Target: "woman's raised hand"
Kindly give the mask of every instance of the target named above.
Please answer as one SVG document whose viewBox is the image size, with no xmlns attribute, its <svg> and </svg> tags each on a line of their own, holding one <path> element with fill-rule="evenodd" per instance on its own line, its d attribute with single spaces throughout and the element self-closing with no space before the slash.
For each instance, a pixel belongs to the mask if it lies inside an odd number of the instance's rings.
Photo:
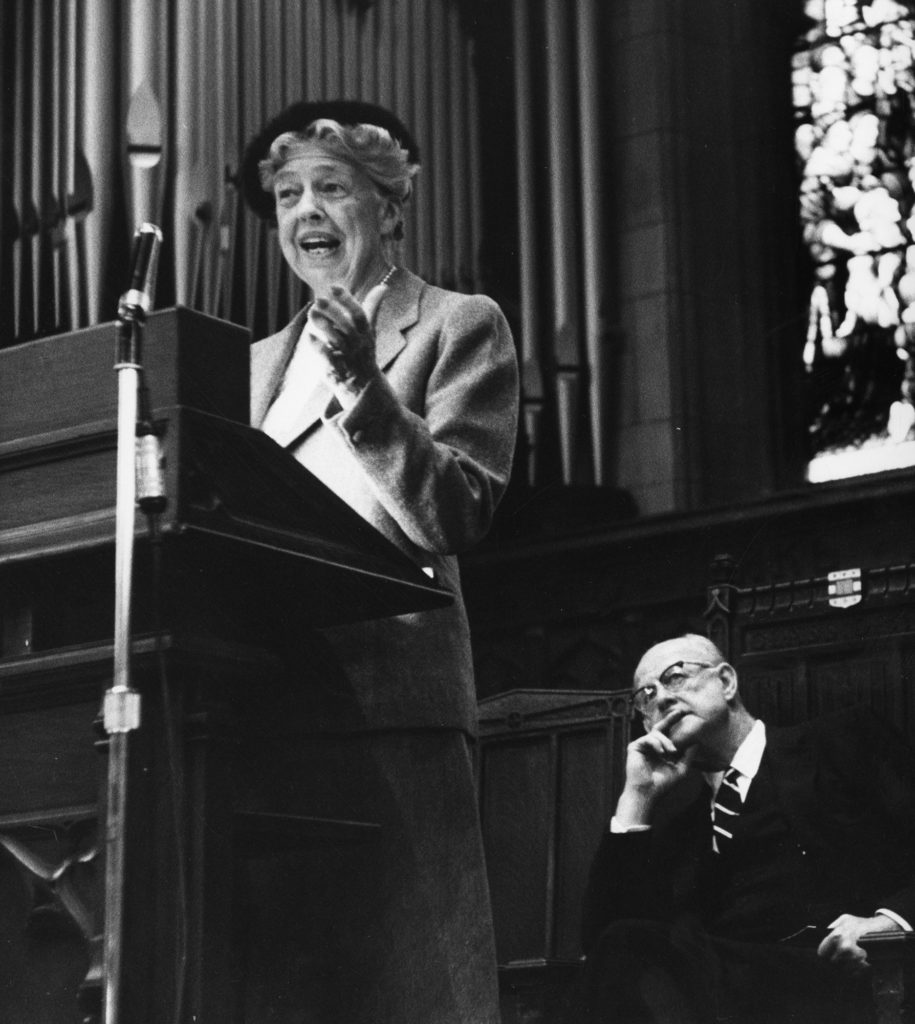
<svg viewBox="0 0 915 1024">
<path fill-rule="evenodd" d="M 345 397 L 353 398 L 361 392 L 372 377 L 379 372 L 375 358 L 375 337 L 372 323 L 380 301 L 387 289 L 387 285 L 378 285 L 369 291 L 362 305 L 342 286 L 333 286 L 328 297 L 318 297 L 309 310 L 306 329 L 307 336 L 325 363 L 327 375 L 343 405 Z"/>
</svg>

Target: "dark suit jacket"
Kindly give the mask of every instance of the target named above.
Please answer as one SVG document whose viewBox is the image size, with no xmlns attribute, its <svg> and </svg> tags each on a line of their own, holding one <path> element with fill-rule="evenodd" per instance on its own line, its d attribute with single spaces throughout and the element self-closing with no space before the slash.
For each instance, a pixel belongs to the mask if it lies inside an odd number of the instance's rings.
<svg viewBox="0 0 915 1024">
<path fill-rule="evenodd" d="M 449 727 L 474 731 L 476 711 L 468 628 L 462 599 L 456 555 L 484 537 L 509 478 L 517 429 L 518 379 L 515 351 L 508 325 L 497 304 L 486 296 L 458 294 L 432 286 L 402 268 L 394 276 L 375 317 L 376 359 L 385 376 L 369 386 L 354 407 L 343 412 L 325 387 L 302 398 L 298 440 L 290 448 L 297 459 L 376 528 L 456 595 L 453 607 L 368 622 L 324 631 L 326 646 L 312 656 L 321 658 L 324 693 L 314 706 L 311 721 L 320 730 L 352 731 Z M 305 321 L 304 309 L 286 328 L 251 347 L 251 422 L 259 427 L 278 388 Z M 314 666 L 303 664 L 303 675 L 314 676 Z M 305 679 L 302 694 L 313 693 Z"/>
<path fill-rule="evenodd" d="M 767 727 L 767 744 L 763 761 L 777 798 L 824 889 L 844 912 L 870 917 L 879 907 L 893 910 L 915 925 L 915 768 L 911 751 L 898 734 L 866 708 L 843 711 L 791 728 Z M 584 904 L 583 943 L 587 951 L 610 921 L 628 918 L 674 920 L 683 914 L 708 924 L 707 894 L 704 888 L 710 856 L 709 792 L 699 773 L 686 780 L 659 809 L 654 827 L 647 832 L 603 836 L 594 860 Z"/>
</svg>

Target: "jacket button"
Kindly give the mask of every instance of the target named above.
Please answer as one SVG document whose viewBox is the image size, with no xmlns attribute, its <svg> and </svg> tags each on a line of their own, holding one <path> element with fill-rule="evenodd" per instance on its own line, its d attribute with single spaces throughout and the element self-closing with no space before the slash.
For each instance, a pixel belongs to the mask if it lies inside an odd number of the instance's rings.
<svg viewBox="0 0 915 1024">
<path fill-rule="evenodd" d="M 364 434 L 362 430 L 356 430 L 351 437 L 353 444 L 357 446 L 362 443 L 363 437 L 364 439 Z"/>
</svg>

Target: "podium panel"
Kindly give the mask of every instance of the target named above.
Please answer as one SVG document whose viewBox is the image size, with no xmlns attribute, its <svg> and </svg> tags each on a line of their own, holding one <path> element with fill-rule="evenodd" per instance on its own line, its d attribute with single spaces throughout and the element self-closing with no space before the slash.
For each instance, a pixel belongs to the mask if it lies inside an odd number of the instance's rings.
<svg viewBox="0 0 915 1024">
<path fill-rule="evenodd" d="M 451 603 L 450 595 L 431 584 L 421 570 L 266 435 L 246 425 L 248 408 L 248 335 L 243 329 L 179 307 L 150 315 L 144 347 L 144 377 L 164 454 L 167 505 L 158 522 L 174 566 L 186 559 L 190 566 L 189 578 L 216 573 L 238 561 L 240 568 L 231 572 L 232 580 L 264 578 L 274 594 L 295 595 L 296 610 L 316 626 L 378 617 Z M 0 569 L 112 546 L 114 540 L 116 487 L 116 428 L 115 327 L 109 324 L 0 351 Z M 98 571 L 91 557 L 76 573 L 92 577 Z M 141 515 L 136 528 L 141 539 L 146 529 Z"/>
</svg>

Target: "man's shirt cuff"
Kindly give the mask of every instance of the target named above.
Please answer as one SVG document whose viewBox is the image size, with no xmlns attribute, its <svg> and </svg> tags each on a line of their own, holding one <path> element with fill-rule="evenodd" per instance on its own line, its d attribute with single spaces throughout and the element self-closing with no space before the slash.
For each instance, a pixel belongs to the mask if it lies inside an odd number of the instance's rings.
<svg viewBox="0 0 915 1024">
<path fill-rule="evenodd" d="M 897 924 L 904 931 L 909 932 L 913 931 L 912 926 L 902 917 L 896 913 L 885 908 L 878 908 L 874 914 L 885 916 L 889 918 Z"/>
<path fill-rule="evenodd" d="M 651 826 L 642 824 L 630 825 L 625 825 L 619 822 L 615 815 L 611 818 L 609 830 L 613 834 L 622 834 L 636 832 L 642 832 L 650 830 Z"/>
</svg>

